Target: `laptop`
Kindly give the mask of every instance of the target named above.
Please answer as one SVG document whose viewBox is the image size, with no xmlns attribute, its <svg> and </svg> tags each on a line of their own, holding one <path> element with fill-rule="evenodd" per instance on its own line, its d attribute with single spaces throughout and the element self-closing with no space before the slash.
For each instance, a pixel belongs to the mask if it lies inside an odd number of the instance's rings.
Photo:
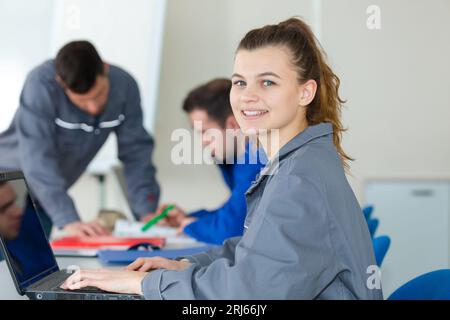
<svg viewBox="0 0 450 320">
<path fill-rule="evenodd" d="M 17 290 L 20 295 L 25 295 L 31 299 L 46 300 L 144 300 L 144 296 L 131 294 L 120 294 L 103 291 L 93 287 L 89 287 L 73 291 L 61 289 L 61 285 L 74 271 L 60 269 L 45 234 L 38 216 L 37 210 L 22 172 L 0 172 L 0 249 L 7 264 Z"/>
</svg>

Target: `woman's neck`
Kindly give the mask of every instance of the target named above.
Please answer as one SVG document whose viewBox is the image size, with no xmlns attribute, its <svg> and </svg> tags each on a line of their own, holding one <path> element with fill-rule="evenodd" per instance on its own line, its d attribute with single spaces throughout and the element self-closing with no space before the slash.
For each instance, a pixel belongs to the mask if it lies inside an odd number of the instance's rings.
<svg viewBox="0 0 450 320">
<path fill-rule="evenodd" d="M 266 132 L 268 133 L 263 133 L 258 136 L 258 139 L 265 152 L 267 156 L 269 161 L 278 154 L 280 149 L 296 136 L 307 128 L 308 126 L 306 119 L 302 119 L 304 120 L 297 121 L 285 127 L 278 129 L 271 129 Z"/>
</svg>

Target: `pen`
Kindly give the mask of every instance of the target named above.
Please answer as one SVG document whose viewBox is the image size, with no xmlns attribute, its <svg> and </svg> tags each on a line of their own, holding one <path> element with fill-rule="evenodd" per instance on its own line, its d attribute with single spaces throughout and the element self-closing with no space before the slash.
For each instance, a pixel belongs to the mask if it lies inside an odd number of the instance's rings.
<svg viewBox="0 0 450 320">
<path fill-rule="evenodd" d="M 175 206 L 173 205 L 169 205 L 162 211 L 163 212 L 149 221 L 142 227 L 141 231 L 146 231 L 155 224 L 162 219 L 167 216 L 168 212 L 171 210 L 175 208 Z"/>
</svg>

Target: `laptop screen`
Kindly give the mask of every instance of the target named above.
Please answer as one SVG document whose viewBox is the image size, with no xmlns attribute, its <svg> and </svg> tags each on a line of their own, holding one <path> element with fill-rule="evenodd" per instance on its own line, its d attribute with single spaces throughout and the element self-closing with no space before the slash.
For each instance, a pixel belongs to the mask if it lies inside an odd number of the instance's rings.
<svg viewBox="0 0 450 320">
<path fill-rule="evenodd" d="M 0 180 L 0 235 L 4 256 L 5 254 L 10 269 L 20 290 L 25 288 L 58 269 L 57 264 L 50 246 L 46 238 L 34 205 L 30 198 L 25 180 L 20 175 L 9 179 Z"/>
</svg>

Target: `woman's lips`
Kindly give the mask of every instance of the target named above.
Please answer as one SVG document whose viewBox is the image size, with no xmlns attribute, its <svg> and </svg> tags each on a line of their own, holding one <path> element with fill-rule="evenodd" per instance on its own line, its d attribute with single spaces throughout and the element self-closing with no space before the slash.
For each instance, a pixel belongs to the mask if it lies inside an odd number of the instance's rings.
<svg viewBox="0 0 450 320">
<path fill-rule="evenodd" d="M 251 120 L 260 119 L 260 118 L 265 116 L 268 112 L 267 110 L 241 110 L 241 114 L 245 120 Z"/>
</svg>

